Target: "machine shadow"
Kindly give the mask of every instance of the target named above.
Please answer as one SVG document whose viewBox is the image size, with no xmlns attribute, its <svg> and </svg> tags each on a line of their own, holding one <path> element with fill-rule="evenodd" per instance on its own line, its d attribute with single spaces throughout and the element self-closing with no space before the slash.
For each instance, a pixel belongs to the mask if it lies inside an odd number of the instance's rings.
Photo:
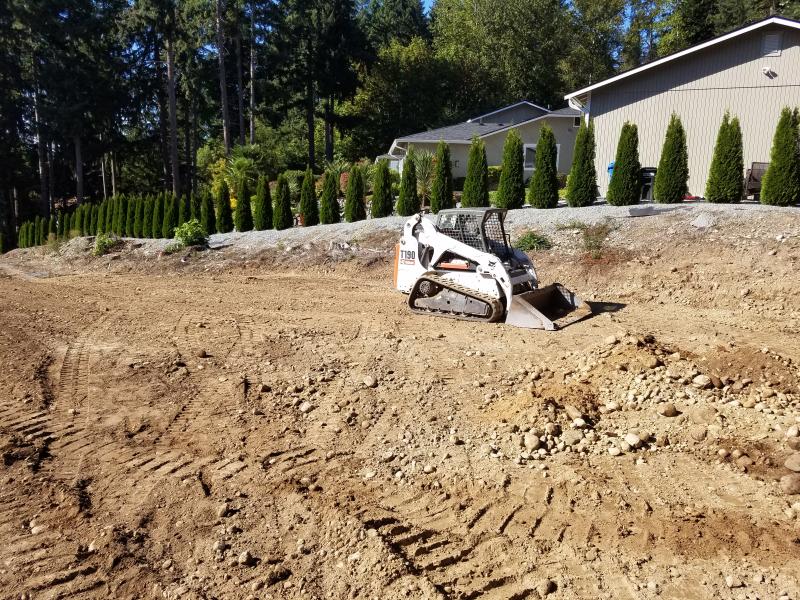
<svg viewBox="0 0 800 600">
<path fill-rule="evenodd" d="M 565 326 L 568 327 L 576 323 L 583 322 L 604 313 L 612 313 L 617 312 L 625 308 L 627 304 L 615 302 L 589 301 L 585 303 L 590 307 L 591 312 L 585 316 Z"/>
</svg>

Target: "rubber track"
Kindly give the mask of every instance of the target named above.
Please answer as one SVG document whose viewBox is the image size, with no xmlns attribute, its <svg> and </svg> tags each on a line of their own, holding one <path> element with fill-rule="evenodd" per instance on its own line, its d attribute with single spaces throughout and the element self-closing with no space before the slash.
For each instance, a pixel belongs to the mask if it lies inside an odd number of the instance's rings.
<svg viewBox="0 0 800 600">
<path fill-rule="evenodd" d="M 481 293 L 443 278 L 433 271 L 422 274 L 414 285 L 408 299 L 408 304 L 411 311 L 417 314 L 421 314 L 441 316 L 463 320 L 483 322 L 498 322 L 504 314 L 504 308 L 500 300 L 489 295 Z M 488 317 L 478 317 L 450 311 L 414 307 L 414 303 L 419 297 L 416 293 L 420 284 L 424 280 L 430 281 L 444 288 L 452 290 L 464 296 L 478 300 L 487 304 L 490 308 L 491 312 Z"/>
</svg>

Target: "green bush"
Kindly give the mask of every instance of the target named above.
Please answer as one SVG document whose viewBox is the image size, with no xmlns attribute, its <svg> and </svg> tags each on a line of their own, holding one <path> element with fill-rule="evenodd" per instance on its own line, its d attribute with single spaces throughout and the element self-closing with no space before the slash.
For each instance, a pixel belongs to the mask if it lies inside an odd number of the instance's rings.
<svg viewBox="0 0 800 600">
<path fill-rule="evenodd" d="M 800 134 L 798 130 L 798 115 L 797 108 L 793 111 L 787 107 L 782 110 L 774 135 L 768 168 L 762 179 L 760 201 L 765 204 L 784 206 L 796 204 L 800 199 Z"/>
<path fill-rule="evenodd" d="M 567 182 L 566 199 L 569 206 L 574 207 L 588 206 L 594 203 L 597 197 L 597 178 L 595 164 L 595 148 L 594 123 L 592 119 L 587 126 L 585 119 L 581 119 L 581 124 L 576 136 L 573 162 Z"/>
<path fill-rule="evenodd" d="M 371 213 L 373 218 L 379 218 L 392 215 L 394 207 L 394 201 L 391 186 L 391 177 L 387 160 L 380 160 L 376 166 L 373 181 L 373 192 L 371 208 Z"/>
<path fill-rule="evenodd" d="M 641 196 L 641 168 L 638 151 L 638 130 L 635 124 L 625 122 L 623 126 L 618 144 L 613 171 L 607 194 L 607 200 L 610 205 L 623 206 L 637 204 Z"/>
<path fill-rule="evenodd" d="M 515 243 L 514 247 L 525 252 L 544 250 L 552 248 L 552 242 L 545 235 L 532 231 L 527 231 L 520 236 Z"/>
<path fill-rule="evenodd" d="M 121 241 L 117 236 L 112 234 L 110 236 L 104 233 L 96 236 L 93 252 L 94 256 L 102 256 L 112 251 L 121 245 Z"/>
<path fill-rule="evenodd" d="M 502 165 L 490 165 L 487 169 L 487 177 L 488 187 L 490 191 L 494 191 L 498 189 L 499 184 L 503 169 Z"/>
<path fill-rule="evenodd" d="M 685 132 L 679 117 L 673 113 L 666 132 L 665 139 L 655 178 L 653 194 L 655 201 L 659 203 L 681 203 L 688 191 L 688 153 Z"/>
<path fill-rule="evenodd" d="M 325 173 L 322 192 L 320 198 L 320 223 L 327 224 L 338 223 L 340 219 L 340 212 L 338 198 L 338 183 L 339 177 L 335 171 L 329 170 Z"/>
<path fill-rule="evenodd" d="M 280 230 L 291 228 L 293 225 L 293 217 L 291 209 L 291 194 L 286 176 L 282 174 L 278 176 L 276 191 L 275 205 L 273 213 L 273 224 L 275 229 Z"/>
<path fill-rule="evenodd" d="M 344 207 L 345 219 L 349 223 L 366 219 L 366 212 L 364 196 L 364 181 L 361 168 L 357 165 L 353 165 L 349 174 L 345 199 L 345 209 Z"/>
<path fill-rule="evenodd" d="M 523 143 L 521 137 L 516 129 L 510 129 L 504 144 L 503 160 L 495 202 L 496 207 L 510 209 L 517 209 L 523 207 L 525 200 L 525 194 L 523 160 Z M 491 181 L 491 170 L 495 167 L 489 169 Z"/>
<path fill-rule="evenodd" d="M 468 159 L 467 172 L 462 195 L 461 202 L 462 207 L 489 207 L 488 169 L 484 142 L 477 138 L 473 138 L 471 145 Z"/>
<path fill-rule="evenodd" d="M 433 183 L 431 191 L 431 211 L 435 214 L 444 209 L 452 208 L 454 204 L 453 194 L 454 186 L 451 169 L 451 163 L 449 147 L 443 140 L 438 143 L 435 159 L 435 169 Z"/>
<path fill-rule="evenodd" d="M 216 231 L 219 233 L 227 233 L 233 230 L 233 226 L 232 213 L 230 203 L 229 189 L 226 182 L 223 179 L 218 191 L 215 204 L 216 214 Z"/>
<path fill-rule="evenodd" d="M 208 237 L 207 233 L 203 228 L 200 222 L 196 219 L 190 219 L 190 220 L 178 226 L 175 230 L 175 239 L 181 243 L 184 247 L 191 246 L 208 246 Z"/>
<path fill-rule="evenodd" d="M 216 230 L 216 219 L 213 199 L 210 191 L 207 191 L 202 194 L 200 209 L 200 222 L 203 230 L 210 233 Z"/>
<path fill-rule="evenodd" d="M 720 125 L 706 187 L 706 201 L 713 203 L 736 203 L 741 200 L 743 193 L 743 174 L 744 169 L 742 139 L 741 131 L 738 118 L 731 118 L 728 112 L 726 112 Z"/>
<path fill-rule="evenodd" d="M 552 130 L 547 124 L 541 126 L 539 138 L 536 148 L 535 170 L 530 182 L 528 198 L 530 204 L 538 208 L 554 208 L 558 205 L 559 193 L 559 188 L 557 166 L 557 147 L 555 137 Z"/>
<path fill-rule="evenodd" d="M 236 230 L 240 232 L 249 231 L 253 229 L 253 223 L 249 188 L 246 177 L 241 177 L 237 187 L 236 204 L 234 215 L 234 222 Z"/>
<path fill-rule="evenodd" d="M 310 167 L 306 171 L 302 182 L 300 199 L 299 212 L 304 226 L 313 226 L 319 224 L 319 207 L 316 195 L 314 177 Z"/>
<path fill-rule="evenodd" d="M 409 148 L 403 164 L 403 169 L 396 209 L 397 214 L 403 216 L 409 216 L 420 211 L 420 204 L 417 192 L 417 183 L 415 159 L 413 148 Z"/>
<path fill-rule="evenodd" d="M 272 228 L 272 201 L 270 195 L 269 183 L 266 177 L 262 175 L 258 178 L 255 198 L 252 205 L 253 213 L 253 228 L 256 230 L 264 230 Z"/>
</svg>

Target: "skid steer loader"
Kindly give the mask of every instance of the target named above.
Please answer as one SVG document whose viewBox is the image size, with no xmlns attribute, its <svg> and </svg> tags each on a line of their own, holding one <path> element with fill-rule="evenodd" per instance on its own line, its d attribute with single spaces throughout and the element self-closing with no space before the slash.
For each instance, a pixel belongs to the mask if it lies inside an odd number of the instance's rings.
<svg viewBox="0 0 800 600">
<path fill-rule="evenodd" d="M 394 285 L 398 290 L 408 294 L 408 305 L 413 312 L 478 321 L 506 323 L 523 328 L 557 330 L 590 314 L 590 307 L 573 293 L 558 283 L 540 288 L 534 267 L 526 254 L 512 247 L 504 228 L 506 210 L 493 208 L 463 208 L 443 210 L 437 214 L 435 223 L 423 214 L 414 215 L 405 223 L 400 241 L 395 248 Z"/>
</svg>

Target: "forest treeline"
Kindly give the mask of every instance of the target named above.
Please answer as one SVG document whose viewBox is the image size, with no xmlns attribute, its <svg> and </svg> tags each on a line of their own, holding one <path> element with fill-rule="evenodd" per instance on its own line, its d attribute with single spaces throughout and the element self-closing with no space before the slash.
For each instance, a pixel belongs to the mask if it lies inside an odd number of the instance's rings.
<svg viewBox="0 0 800 600">
<path fill-rule="evenodd" d="M 129 194 L 171 193 L 175 197 L 198 195 L 227 172 L 257 172 L 273 177 L 287 169 L 321 169 L 335 162 L 371 158 L 386 150 L 394 137 L 442 125 L 525 98 L 553 107 L 562 105 L 564 93 L 771 14 L 800 16 L 800 1 L 688 0 L 435 0 L 427 12 L 419 0 L 81 0 L 7 0 L 0 4 L 0 231 L 13 240 L 18 224 L 37 215 L 44 219 L 71 205 Z"/>
</svg>

